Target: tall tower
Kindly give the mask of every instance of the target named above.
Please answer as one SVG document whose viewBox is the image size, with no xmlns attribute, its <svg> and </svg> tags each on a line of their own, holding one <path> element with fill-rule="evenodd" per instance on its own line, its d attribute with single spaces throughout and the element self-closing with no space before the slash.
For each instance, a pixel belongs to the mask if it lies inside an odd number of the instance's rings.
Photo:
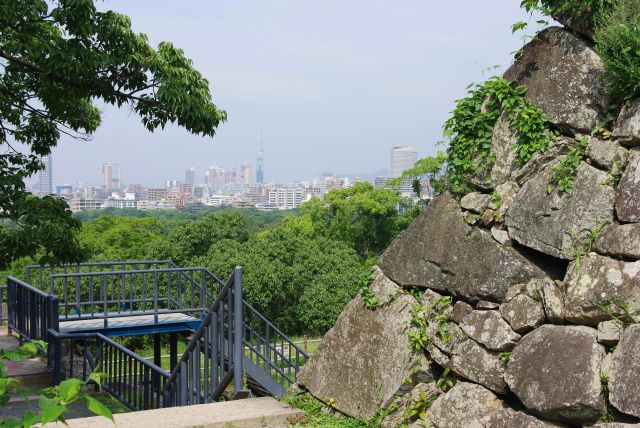
<svg viewBox="0 0 640 428">
<path fill-rule="evenodd" d="M 43 156 L 42 161 L 45 168 L 39 172 L 38 195 L 42 196 L 47 195 L 54 193 L 53 190 L 52 155 Z"/>
<path fill-rule="evenodd" d="M 264 179 L 263 164 L 264 160 L 263 143 L 262 136 L 261 138 L 261 143 L 260 150 L 257 157 L 256 184 L 260 184 L 264 183 Z"/>
</svg>

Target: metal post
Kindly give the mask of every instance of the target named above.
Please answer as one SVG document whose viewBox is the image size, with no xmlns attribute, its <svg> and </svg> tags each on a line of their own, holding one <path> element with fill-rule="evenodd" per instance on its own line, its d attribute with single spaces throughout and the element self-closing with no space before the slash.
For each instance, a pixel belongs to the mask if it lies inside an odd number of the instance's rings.
<svg viewBox="0 0 640 428">
<path fill-rule="evenodd" d="M 178 354 L 177 347 L 177 333 L 173 332 L 169 334 L 170 348 L 170 371 L 172 372 L 176 366 L 177 364 L 177 358 Z"/>
<path fill-rule="evenodd" d="M 243 387 L 243 313 L 242 275 L 243 271 L 243 268 L 239 266 L 235 268 L 234 275 L 234 284 L 233 288 L 234 302 L 234 329 L 233 358 L 234 362 L 233 366 L 234 372 L 234 395 L 241 391 Z"/>
<path fill-rule="evenodd" d="M 153 335 L 154 345 L 154 364 L 159 367 L 161 367 L 161 346 L 160 333 L 156 333 Z"/>
</svg>

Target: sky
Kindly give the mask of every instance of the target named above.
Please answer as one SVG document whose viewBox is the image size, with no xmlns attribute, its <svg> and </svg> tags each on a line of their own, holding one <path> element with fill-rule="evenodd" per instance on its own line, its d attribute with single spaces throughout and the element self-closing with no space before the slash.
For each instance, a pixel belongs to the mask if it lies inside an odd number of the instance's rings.
<svg viewBox="0 0 640 428">
<path fill-rule="evenodd" d="M 150 134 L 142 125 L 137 115 L 126 108 L 103 107 L 103 124 L 88 143 L 63 138 L 54 152 L 54 183 L 100 185 L 102 163 L 120 163 L 123 184 L 159 185 L 166 180 L 184 180 L 185 168 L 196 167 L 196 182 L 202 182 L 205 169 L 213 164 L 228 167 L 248 163 L 254 166 L 262 135 L 265 155 L 265 180 L 283 182 L 311 179 L 328 170 L 337 174 L 368 173 L 388 168 L 391 147 L 415 144 L 421 157 L 435 154 L 442 136 L 442 127 L 457 100 L 464 96 L 467 86 L 504 70 L 512 62 L 513 53 L 523 45 L 522 35 L 511 35 L 510 24 L 529 18 L 519 8 L 520 0 L 450 0 L 443 2 L 420 0 L 379 1 L 375 0 L 180 0 L 107 0 L 97 5 L 131 16 L 134 30 L 147 34 L 152 45 L 166 40 L 181 48 L 210 83 L 214 104 L 228 112 L 228 121 L 219 127 L 215 138 L 196 137 L 174 125 Z M 501 65 L 497 72 L 486 68 Z"/>
</svg>

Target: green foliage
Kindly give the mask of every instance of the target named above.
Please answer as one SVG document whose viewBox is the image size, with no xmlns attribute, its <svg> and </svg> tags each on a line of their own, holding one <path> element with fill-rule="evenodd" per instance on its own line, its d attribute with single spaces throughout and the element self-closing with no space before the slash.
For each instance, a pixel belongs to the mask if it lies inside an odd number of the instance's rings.
<svg viewBox="0 0 640 428">
<path fill-rule="evenodd" d="M 38 401 L 40 411 L 37 415 L 30 412 L 25 413 L 20 419 L 10 418 L 0 421 L 0 428 L 28 428 L 36 424 L 44 425 L 50 422 L 57 421 L 64 422 L 64 413 L 68 410 L 68 406 L 77 401 L 85 400 L 87 408 L 96 415 L 107 417 L 113 421 L 113 417 L 109 408 L 91 396 L 83 392 L 82 388 L 90 382 L 100 386 L 102 374 L 93 372 L 87 381 L 71 378 L 63 381 L 56 386 L 44 389 Z M 40 341 L 27 342 L 15 349 L 5 350 L 0 350 L 0 406 L 6 405 L 12 394 L 16 393 L 20 383 L 17 379 L 8 377 L 8 370 L 2 360 L 17 361 L 23 361 L 34 357 L 39 353 L 39 349 L 46 350 L 46 342 Z"/>
<path fill-rule="evenodd" d="M 577 144 L 568 148 L 568 151 L 564 158 L 554 167 L 551 182 L 547 188 L 547 193 L 552 193 L 555 187 L 560 193 L 571 194 L 574 188 L 573 183 L 580 165 L 586 156 L 586 150 L 588 143 L 588 139 L 581 137 L 576 137 Z"/>
<path fill-rule="evenodd" d="M 306 416 L 306 420 L 302 420 L 297 422 L 292 423 L 291 427 L 337 428 L 373 428 L 377 426 L 376 421 L 366 422 L 360 421 L 338 413 L 330 414 L 323 411 L 324 405 L 306 392 L 301 394 L 293 394 L 285 397 L 284 401 L 293 407 L 303 410 Z"/>
<path fill-rule="evenodd" d="M 360 287 L 363 265 L 354 250 L 344 243 L 323 237 L 311 237 L 303 235 L 284 224 L 258 233 L 244 241 L 225 239 L 212 242 L 206 255 L 190 259 L 189 264 L 206 266 L 219 276 L 226 278 L 237 265 L 244 266 L 244 297 L 277 326 L 288 333 L 322 334 L 331 327 L 348 301 L 355 297 Z"/>
<path fill-rule="evenodd" d="M 512 353 L 510 351 L 500 352 L 500 360 L 504 363 L 506 364 L 509 360 L 511 356 Z"/>
<path fill-rule="evenodd" d="M 436 382 L 436 387 L 444 392 L 446 392 L 450 389 L 454 387 L 457 382 L 455 375 L 450 372 L 450 368 L 446 367 L 443 372 L 439 378 Z"/>
<path fill-rule="evenodd" d="M 374 189 L 370 183 L 356 183 L 353 187 L 342 189 L 334 189 L 327 193 L 322 201 L 315 197 L 301 206 L 301 214 L 309 217 L 314 227 L 313 233 L 317 236 L 321 236 L 342 241 L 354 248 L 363 259 L 382 253 L 394 238 L 411 223 L 417 212 L 409 210 L 402 214 L 397 211 L 399 206 L 406 206 L 406 201 L 395 192 L 385 189 Z"/>
<path fill-rule="evenodd" d="M 597 238 L 603 230 L 609 223 L 608 221 L 600 221 L 599 217 L 596 215 L 594 228 L 586 233 L 580 233 L 572 226 L 570 230 L 572 241 L 572 247 L 567 253 L 575 259 L 575 266 L 576 272 L 579 272 L 581 260 L 585 257 L 589 256 L 593 249 L 593 247 Z"/>
<path fill-rule="evenodd" d="M 442 151 L 438 151 L 436 157 L 428 157 L 418 160 L 414 166 L 406 170 L 402 173 L 401 177 L 390 180 L 387 184 L 391 187 L 399 188 L 403 180 L 410 179 L 414 185 L 414 190 L 417 196 L 421 198 L 422 192 L 422 180 L 428 180 L 432 189 L 438 194 L 444 192 L 444 187 L 443 176 L 447 158 L 446 154 Z"/>
<path fill-rule="evenodd" d="M 96 104 L 109 104 L 121 107 L 126 106 L 139 115 L 144 126 L 151 131 L 173 122 L 195 134 L 213 136 L 218 125 L 226 120 L 226 113 L 212 104 L 208 81 L 193 67 L 182 51 L 163 41 L 156 50 L 150 46 L 146 36 L 133 31 L 128 17 L 112 11 L 99 12 L 91 0 L 73 1 L 16 0 L 2 2 L 0 9 L 0 181 L 0 219 L 7 220 L 0 225 L 0 269 L 19 257 L 40 254 L 42 262 L 73 262 L 83 259 L 85 255 L 75 236 L 80 224 L 72 216 L 65 202 L 55 197 L 37 198 L 26 191 L 25 180 L 44 167 L 40 158 L 51 153 L 62 133 L 85 141 L 101 123 L 101 112 Z"/>
<path fill-rule="evenodd" d="M 598 25 L 602 14 L 616 4 L 618 0 L 521 0 L 521 7 L 528 12 L 537 12 L 545 16 L 565 17 L 569 16 L 576 20 L 586 21 L 590 26 L 594 27 Z M 521 27 L 516 24 L 514 27 Z M 514 32 L 520 29 L 516 28 Z"/>
<path fill-rule="evenodd" d="M 640 96 L 640 0 L 617 0 L 616 5 L 603 15 L 601 24 L 597 28 L 595 37 L 596 41 L 596 50 L 602 59 L 606 72 L 605 79 L 614 96 L 621 100 L 628 100 Z"/>
<path fill-rule="evenodd" d="M 630 324 L 634 324 L 638 323 L 640 312 L 640 308 L 634 308 L 618 296 L 612 298 L 610 302 L 600 302 L 596 301 L 592 303 L 595 307 L 612 318 L 616 322 L 620 325 L 623 326 Z"/>
<path fill-rule="evenodd" d="M 360 289 L 363 302 L 363 306 L 368 309 L 375 311 L 379 307 L 380 303 L 379 299 L 370 289 L 370 285 L 374 279 L 373 275 L 374 269 L 362 271 L 360 278 L 361 282 L 361 287 Z"/>
<path fill-rule="evenodd" d="M 494 126 L 501 114 L 505 113 L 512 127 L 516 130 L 518 139 L 517 148 L 517 163 L 523 165 L 536 153 L 542 153 L 547 149 L 551 136 L 547 120 L 539 107 L 525 100 L 526 87 L 516 86 L 511 82 L 501 77 L 494 76 L 483 83 L 469 86 L 469 96 L 457 101 L 451 118 L 444 125 L 445 134 L 450 143 L 447 153 L 448 165 L 447 185 L 453 192 L 461 194 L 471 190 L 470 178 L 486 176 L 495 162 L 494 156 L 490 152 Z"/>
<path fill-rule="evenodd" d="M 224 240 L 231 240 L 242 242 L 248 240 L 247 224 L 245 219 L 239 211 L 222 211 L 218 213 L 208 215 L 197 221 L 182 221 L 173 225 L 166 236 L 155 240 L 152 245 L 153 249 L 150 255 L 151 259 L 170 259 L 179 265 L 184 266 L 189 263 L 189 259 L 206 255 L 212 244 Z"/>
<path fill-rule="evenodd" d="M 418 351 L 426 349 L 427 345 L 433 338 L 430 336 L 432 333 L 439 337 L 444 343 L 449 342 L 452 338 L 449 328 L 449 323 L 451 312 L 452 298 L 448 295 L 430 300 L 426 305 L 417 305 L 411 311 L 411 324 L 413 328 L 409 332 L 409 346 L 414 350 Z"/>
</svg>

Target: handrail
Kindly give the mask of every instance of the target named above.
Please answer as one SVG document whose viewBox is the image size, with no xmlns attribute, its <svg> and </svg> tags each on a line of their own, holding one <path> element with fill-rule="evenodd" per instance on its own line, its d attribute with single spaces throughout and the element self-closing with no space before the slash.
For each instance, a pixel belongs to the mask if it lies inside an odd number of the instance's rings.
<svg viewBox="0 0 640 428">
<path fill-rule="evenodd" d="M 59 383 L 62 379 L 62 341 L 69 341 L 70 346 L 69 373 L 73 374 L 75 369 L 73 356 L 75 344 L 81 343 L 84 351 L 82 355 L 83 379 L 88 377 L 86 361 L 92 347 L 86 343 L 90 340 L 95 341 L 95 360 L 88 366 L 91 371 L 98 369 L 107 375 L 101 382 L 102 388 L 133 410 L 145 410 L 163 407 L 165 402 L 163 393 L 164 387 L 170 375 L 165 370 L 103 335 L 99 333 L 60 333 L 50 328 L 48 332 L 54 355 L 54 382 Z"/>
<path fill-rule="evenodd" d="M 45 264 L 47 265 L 31 264 L 26 266 L 26 281 L 30 283 L 30 278 L 32 270 L 40 270 L 40 285 L 43 286 L 42 282 L 43 278 L 42 273 L 45 269 L 55 270 L 56 269 L 63 269 L 66 273 L 66 269 L 76 269 L 77 272 L 83 267 L 108 267 L 119 266 L 119 267 L 140 265 L 144 266 L 157 265 L 161 265 L 163 264 L 177 266 L 170 260 L 153 260 L 151 261 L 128 261 L 106 262 L 89 262 L 70 264 L 53 265 Z"/>
<path fill-rule="evenodd" d="M 242 387 L 243 372 L 242 309 L 242 268 L 237 267 L 223 288 L 199 327 L 193 335 L 183 354 L 164 387 L 165 406 L 195 404 L 216 401 L 233 379 L 234 385 L 234 392 L 238 393 Z M 200 371 L 201 363 L 204 370 L 201 380 Z"/>
<path fill-rule="evenodd" d="M 244 300 L 245 307 L 249 308 L 252 314 L 256 315 L 270 326 L 270 330 L 274 330 L 278 334 L 286 338 L 290 346 L 292 346 L 306 358 L 308 358 L 308 354 L 304 351 L 294 342 L 288 339 L 288 337 L 282 332 L 265 317 L 259 312 L 250 304 Z"/>
<path fill-rule="evenodd" d="M 7 282 L 8 330 L 17 332 L 21 337 L 21 339 L 32 340 L 47 340 L 47 329 L 51 327 L 57 328 L 58 324 L 58 300 L 55 296 L 51 296 L 24 282 L 9 275 Z"/>
<path fill-rule="evenodd" d="M 27 289 L 32 292 L 40 295 L 43 297 L 47 297 L 51 296 L 47 293 L 23 281 L 12 276 L 9 276 L 8 279 L 18 284 L 22 287 Z"/>
</svg>

